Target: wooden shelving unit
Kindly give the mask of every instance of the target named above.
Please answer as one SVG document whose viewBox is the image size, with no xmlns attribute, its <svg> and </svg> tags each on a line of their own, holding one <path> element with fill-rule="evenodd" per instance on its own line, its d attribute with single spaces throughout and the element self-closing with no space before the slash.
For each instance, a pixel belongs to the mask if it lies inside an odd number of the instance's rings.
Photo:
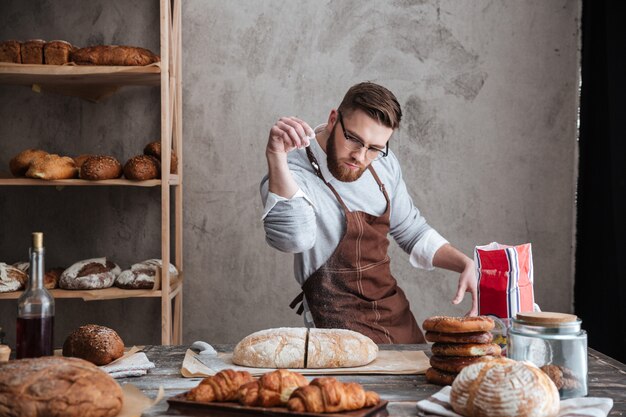
<svg viewBox="0 0 626 417">
<path fill-rule="evenodd" d="M 92 101 L 99 101 L 126 86 L 160 86 L 161 106 L 161 118 L 162 178 L 158 180 L 134 181 L 123 179 L 100 181 L 89 181 L 77 179 L 51 181 L 23 178 L 14 178 L 6 174 L 0 174 L 0 186 L 104 186 L 161 187 L 161 258 L 164 266 L 173 263 L 179 271 L 179 277 L 170 277 L 169 268 L 162 268 L 154 290 L 127 290 L 114 288 L 86 291 L 74 291 L 59 289 L 51 290 L 54 298 L 81 298 L 87 301 L 127 298 L 161 298 L 161 344 L 182 344 L 183 249 L 182 245 L 183 173 L 182 120 L 182 81 L 181 51 L 182 45 L 181 22 L 181 0 L 159 0 L 160 14 L 160 63 L 142 67 L 51 65 L 32 65 L 0 63 L 0 84 L 23 85 L 31 87 L 35 91 L 45 91 L 79 97 Z M 170 174 L 170 160 L 172 151 L 176 152 L 178 159 L 177 174 Z M 0 299 L 17 299 L 22 292 L 0 293 Z M 169 250 L 173 238 L 174 244 L 174 254 Z M 174 198 L 174 213 L 169 209 Z M 173 219 L 174 233 L 170 232 Z"/>
</svg>

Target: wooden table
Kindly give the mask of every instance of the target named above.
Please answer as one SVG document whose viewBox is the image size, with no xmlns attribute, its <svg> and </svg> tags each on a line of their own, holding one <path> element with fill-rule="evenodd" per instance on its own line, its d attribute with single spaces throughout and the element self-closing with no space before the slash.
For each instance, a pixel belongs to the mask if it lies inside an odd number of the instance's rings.
<svg viewBox="0 0 626 417">
<path fill-rule="evenodd" d="M 155 398 L 160 385 L 165 389 L 165 399 L 147 411 L 143 416 L 190 416 L 199 414 L 188 414 L 176 409 L 168 409 L 167 398 L 188 390 L 198 384 L 201 378 L 183 378 L 179 372 L 187 346 L 148 346 L 144 350 L 148 357 L 157 366 L 145 376 L 119 379 L 120 384 L 131 383 L 139 388 L 149 397 Z M 373 390 L 379 393 L 382 398 L 389 401 L 387 409 L 390 416 L 417 416 L 416 402 L 438 391 L 441 387 L 429 384 L 425 380 L 424 375 L 343 375 L 336 377 L 340 380 L 360 382 L 367 390 Z M 596 397 L 610 397 L 615 401 L 610 416 L 626 416 L 626 365 L 589 348 L 588 374 L 589 396 Z M 381 345 L 380 349 L 411 350 L 424 350 L 430 355 L 430 345 Z M 219 351 L 232 351 L 234 345 L 213 345 Z"/>
</svg>

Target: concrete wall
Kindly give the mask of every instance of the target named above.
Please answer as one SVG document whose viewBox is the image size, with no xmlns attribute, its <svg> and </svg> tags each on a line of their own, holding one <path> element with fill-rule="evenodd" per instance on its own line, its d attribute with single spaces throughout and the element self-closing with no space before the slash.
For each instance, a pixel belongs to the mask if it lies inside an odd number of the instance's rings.
<svg viewBox="0 0 626 417">
<path fill-rule="evenodd" d="M 475 246 L 493 241 L 510 244 L 533 242 L 536 299 L 544 310 L 572 311 L 573 247 L 580 2 L 568 0 L 496 1 L 408 0 L 368 1 L 237 0 L 232 2 L 191 0 L 183 2 L 185 202 L 184 225 L 185 251 L 184 341 L 235 342 L 250 332 L 267 327 L 301 325 L 301 320 L 286 306 L 299 289 L 292 275 L 292 256 L 272 250 L 264 242 L 258 184 L 266 168 L 264 150 L 270 125 L 281 115 L 297 115 L 313 125 L 324 121 L 351 85 L 364 79 L 379 82 L 394 91 L 403 107 L 405 121 L 391 144 L 403 165 L 405 179 L 418 207 L 436 229 L 468 255 Z M 47 233 L 47 266 L 65 265 L 81 258 L 108 255 L 123 266 L 159 254 L 159 189 L 111 188 L 0 188 L 0 261 L 13 262 L 27 258 L 29 232 L 39 228 Z M 63 96 L 37 94 L 18 86 L 0 86 L 0 168 L 6 172 L 11 156 L 30 146 L 70 155 L 88 152 L 109 153 L 124 161 L 159 137 L 159 93 L 157 88 L 127 88 L 99 105 Z M 156 1 L 121 2 L 65 0 L 24 2 L 11 0 L 0 3 L 0 39 L 65 39 L 78 45 L 101 43 L 136 44 L 158 51 L 158 9 Z M 128 344 L 160 342 L 159 301 L 138 299 L 87 303 L 77 300 L 58 300 L 56 344 L 60 345 L 70 329 L 93 321 L 116 328 Z M 459 306 L 451 306 L 458 275 L 444 271 L 427 272 L 410 268 L 407 255 L 392 244 L 392 270 L 409 297 L 418 322 L 433 314 L 463 314 L 469 307 L 469 298 Z M 15 301 L 0 301 L 0 324 L 14 341 Z"/>
</svg>

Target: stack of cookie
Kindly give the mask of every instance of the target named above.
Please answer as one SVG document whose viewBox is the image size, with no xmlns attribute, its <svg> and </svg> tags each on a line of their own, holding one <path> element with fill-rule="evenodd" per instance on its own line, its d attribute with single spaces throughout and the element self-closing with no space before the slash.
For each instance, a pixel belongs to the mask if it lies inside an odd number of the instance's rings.
<svg viewBox="0 0 626 417">
<path fill-rule="evenodd" d="M 434 316 L 425 320 L 423 324 L 426 340 L 434 343 L 431 348 L 432 354 L 430 361 L 431 368 L 426 371 L 426 380 L 431 383 L 439 385 L 451 385 L 460 371 L 465 367 L 486 358 L 498 357 L 502 354 L 500 346 L 492 342 L 493 337 L 490 332 L 494 327 L 494 322 L 491 318 L 483 316 L 473 317 L 458 317 Z"/>
</svg>

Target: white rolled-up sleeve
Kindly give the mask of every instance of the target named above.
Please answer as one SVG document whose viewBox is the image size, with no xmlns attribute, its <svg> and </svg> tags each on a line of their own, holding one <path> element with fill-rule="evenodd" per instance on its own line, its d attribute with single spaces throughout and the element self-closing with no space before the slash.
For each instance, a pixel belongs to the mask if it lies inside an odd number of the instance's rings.
<svg viewBox="0 0 626 417">
<path fill-rule="evenodd" d="M 423 234 L 420 239 L 416 242 L 411 251 L 409 260 L 411 265 L 417 268 L 429 270 L 434 269 L 433 262 L 434 255 L 441 247 L 449 242 L 444 238 L 434 229 L 430 229 Z"/>
</svg>

